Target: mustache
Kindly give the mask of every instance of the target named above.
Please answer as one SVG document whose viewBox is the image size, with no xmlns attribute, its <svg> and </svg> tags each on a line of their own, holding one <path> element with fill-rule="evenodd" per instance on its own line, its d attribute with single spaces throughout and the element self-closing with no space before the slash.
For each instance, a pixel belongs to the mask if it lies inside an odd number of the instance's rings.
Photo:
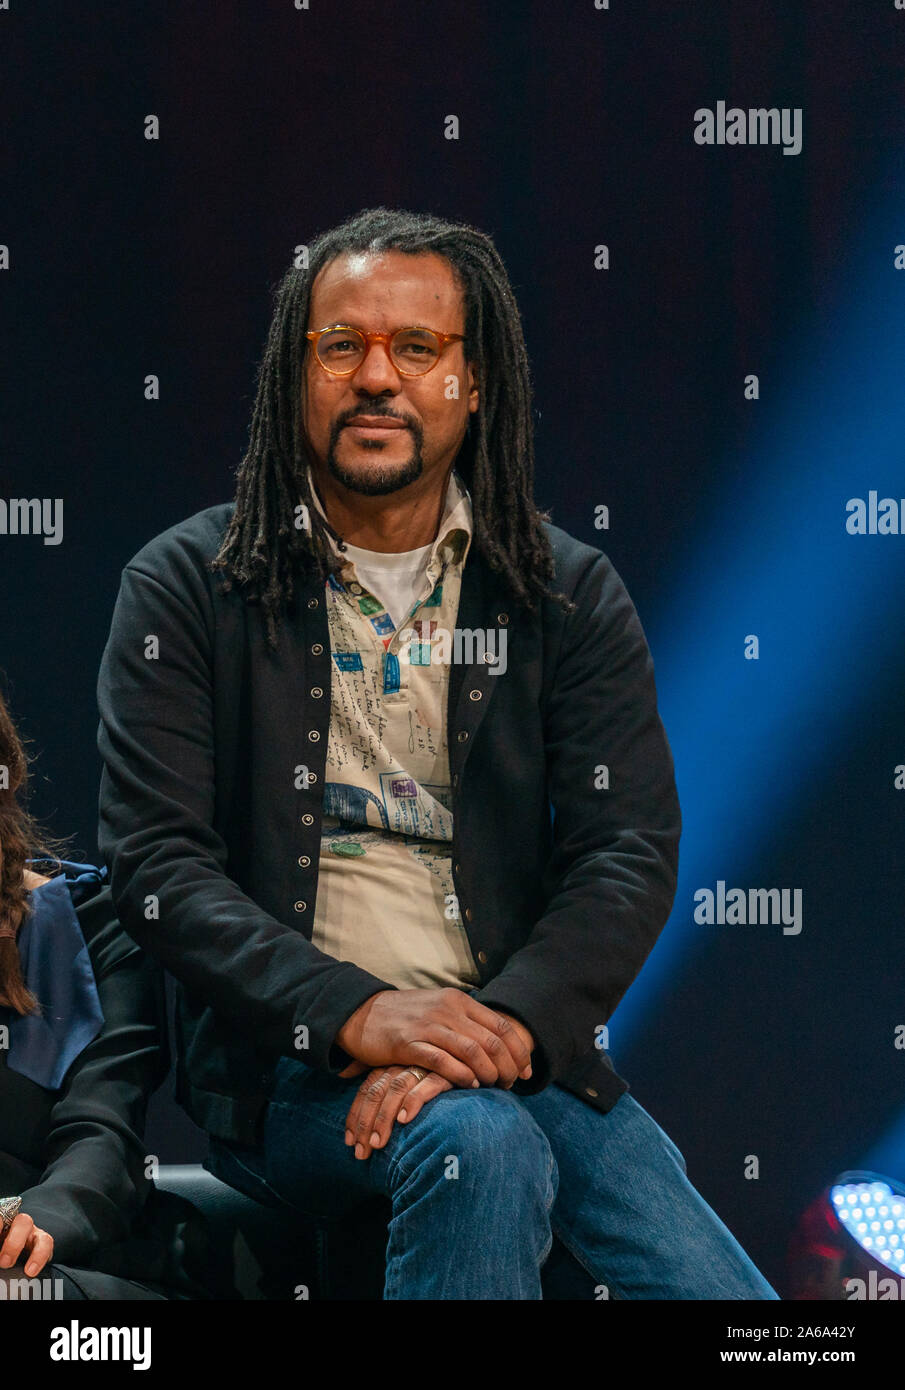
<svg viewBox="0 0 905 1390">
<path fill-rule="evenodd" d="M 389 409 L 372 406 L 362 406 L 348 411 L 337 421 L 336 429 L 345 428 L 349 421 L 360 415 L 392 419 L 399 421 L 410 429 L 414 429 L 414 424 L 409 418 Z"/>
</svg>

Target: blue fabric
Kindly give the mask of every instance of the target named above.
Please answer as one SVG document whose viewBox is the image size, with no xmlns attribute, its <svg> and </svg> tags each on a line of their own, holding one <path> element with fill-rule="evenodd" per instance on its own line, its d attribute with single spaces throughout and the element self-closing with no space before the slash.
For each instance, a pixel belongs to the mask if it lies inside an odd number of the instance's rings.
<svg viewBox="0 0 905 1390">
<path fill-rule="evenodd" d="M 400 666 L 398 658 L 394 653 L 387 652 L 385 656 L 384 669 L 384 693 L 393 693 L 400 690 Z"/>
<path fill-rule="evenodd" d="M 75 910 L 93 885 L 106 883 L 107 869 L 62 860 L 62 873 L 30 891 L 32 910 L 21 927 L 17 938 L 23 977 L 41 1005 L 41 1013 L 21 1016 L 9 1010 L 9 1036 L 8 1067 L 47 1089 L 58 1090 L 72 1062 L 99 1033 L 104 1021 L 90 957 Z"/>
<path fill-rule="evenodd" d="M 518 1095 L 500 1088 L 452 1089 L 431 1099 L 409 1123 L 395 1123 L 386 1146 L 359 1160 L 344 1142 L 346 1117 L 363 1078 L 339 1078 L 284 1055 L 277 1063 L 274 1088 L 257 1144 L 245 1147 L 212 1138 L 206 1167 L 220 1179 L 267 1204 L 284 1203 L 315 1218 L 347 1217 L 367 1198 L 378 1193 L 391 1198 L 384 1295 L 385 1300 L 539 1300 L 542 1296 L 540 1268 L 550 1251 L 554 1233 L 587 1273 L 587 1297 L 632 1300 L 777 1300 L 777 1294 L 687 1177 L 683 1155 L 651 1116 L 627 1092 L 604 1114 L 554 1083 L 535 1095 Z"/>
</svg>

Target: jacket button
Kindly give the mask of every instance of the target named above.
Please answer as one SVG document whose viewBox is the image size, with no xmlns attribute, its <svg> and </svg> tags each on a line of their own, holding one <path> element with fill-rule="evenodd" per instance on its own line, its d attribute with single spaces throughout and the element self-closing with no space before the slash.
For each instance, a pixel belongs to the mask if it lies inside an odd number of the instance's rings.
<svg viewBox="0 0 905 1390">
<path fill-rule="evenodd" d="M 461 872 L 461 863 L 454 863 L 454 870 L 457 874 Z"/>
<path fill-rule="evenodd" d="M 497 665 L 500 659 L 494 654 L 490 652 L 485 652 L 483 659 L 485 664 L 492 666 Z"/>
<path fill-rule="evenodd" d="M 457 738 L 460 743 L 464 743 L 468 739 L 469 735 L 468 731 L 463 730 L 458 733 Z"/>
<path fill-rule="evenodd" d="M 319 687 L 313 687 L 310 691 L 312 698 L 318 699 L 323 696 L 323 689 Z"/>
<path fill-rule="evenodd" d="M 597 1090 L 591 1087 L 586 1087 L 585 1090 L 587 1095 L 593 1098 L 597 1098 L 599 1094 Z"/>
<path fill-rule="evenodd" d="M 324 649 L 322 643 L 316 643 L 311 646 L 311 651 L 313 655 L 318 655 L 322 654 Z"/>
<path fill-rule="evenodd" d="M 308 737 L 309 741 L 314 742 L 318 742 L 320 738 L 320 734 L 317 730 L 313 730 L 309 732 Z"/>
<path fill-rule="evenodd" d="M 509 615 L 504 612 L 497 615 L 497 619 L 498 623 L 503 626 L 508 625 L 509 619 Z"/>
<path fill-rule="evenodd" d="M 302 855 L 298 857 L 297 864 L 302 868 L 306 868 L 310 866 L 311 862 L 310 856 Z"/>
<path fill-rule="evenodd" d="M 312 598 L 308 600 L 307 607 L 312 610 L 318 607 L 318 598 Z"/>
<path fill-rule="evenodd" d="M 473 922 L 473 914 L 472 909 L 466 907 L 465 912 L 466 921 Z"/>
<path fill-rule="evenodd" d="M 479 701 L 482 697 L 482 692 L 478 689 L 474 689 L 469 692 L 469 698 L 473 701 Z"/>
<path fill-rule="evenodd" d="M 457 773 L 453 775 L 452 784 L 454 787 L 458 785 L 459 775 Z"/>
<path fill-rule="evenodd" d="M 318 779 L 318 776 L 316 772 L 310 771 L 307 774 L 307 781 L 310 786 L 316 783 Z"/>
<path fill-rule="evenodd" d="M 314 822 L 314 817 L 311 813 L 306 813 L 302 815 L 301 820 L 302 824 L 307 825 L 312 825 Z"/>
<path fill-rule="evenodd" d="M 301 913 L 305 911 L 307 907 L 307 903 L 303 900 L 299 900 L 294 903 L 294 909 L 297 913 Z"/>
<path fill-rule="evenodd" d="M 482 950 L 478 952 L 478 959 L 481 964 L 486 964 L 488 959 L 487 955 L 485 951 Z"/>
</svg>

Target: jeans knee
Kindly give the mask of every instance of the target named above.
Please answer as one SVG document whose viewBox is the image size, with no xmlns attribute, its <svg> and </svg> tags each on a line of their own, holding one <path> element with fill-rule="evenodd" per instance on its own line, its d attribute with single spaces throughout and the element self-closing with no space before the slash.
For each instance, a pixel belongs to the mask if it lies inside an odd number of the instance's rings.
<svg viewBox="0 0 905 1390">
<path fill-rule="evenodd" d="M 440 1161 L 445 1178 L 458 1180 L 471 1193 L 499 1197 L 505 1193 L 523 1200 L 534 1195 L 543 1206 L 551 1207 L 558 1187 L 558 1171 L 549 1142 L 533 1117 L 516 1099 L 504 1091 L 488 1088 L 477 1091 L 453 1090 L 438 1096 L 420 1115 L 427 1121 L 416 1135 L 412 1130 L 412 1146 L 401 1160 L 401 1166 L 411 1173 L 414 1165 L 429 1161 L 432 1168 Z"/>
</svg>

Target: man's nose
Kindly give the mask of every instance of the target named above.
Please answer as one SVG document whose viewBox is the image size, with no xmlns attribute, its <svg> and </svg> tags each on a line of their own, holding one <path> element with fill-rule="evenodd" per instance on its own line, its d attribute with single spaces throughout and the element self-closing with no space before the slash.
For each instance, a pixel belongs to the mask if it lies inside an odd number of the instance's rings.
<svg viewBox="0 0 905 1390">
<path fill-rule="evenodd" d="M 401 386 L 401 378 L 392 361 L 389 350 L 389 344 L 377 342 L 368 344 L 364 359 L 352 378 L 352 385 L 368 394 L 376 394 L 387 390 L 398 391 Z"/>
</svg>

